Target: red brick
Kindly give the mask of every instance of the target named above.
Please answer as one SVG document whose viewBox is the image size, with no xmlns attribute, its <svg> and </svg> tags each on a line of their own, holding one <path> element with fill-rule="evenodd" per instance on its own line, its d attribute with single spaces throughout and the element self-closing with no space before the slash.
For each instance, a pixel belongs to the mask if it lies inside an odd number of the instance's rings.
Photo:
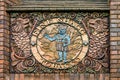
<svg viewBox="0 0 120 80">
<path fill-rule="evenodd" d="M 0 60 L 4 59 L 4 55 L 0 55 Z"/>
<path fill-rule="evenodd" d="M 6 3 L 4 1 L 0 1 L 0 6 L 6 6 Z"/>
<path fill-rule="evenodd" d="M 8 30 L 4 29 L 0 29 L 0 33 L 2 33 L 9 34 L 11 32 Z"/>
<path fill-rule="evenodd" d="M 117 27 L 119 27 L 120 29 L 120 24 L 119 22 Z"/>
<path fill-rule="evenodd" d="M 110 46 L 110 50 L 116 50 L 116 46 Z"/>
<path fill-rule="evenodd" d="M 6 50 L 4 51 L 10 52 L 9 48 L 4 46 L 0 46 L 0 50 Z"/>
<path fill-rule="evenodd" d="M 4 60 L 0 60 L 0 64 L 3 64 L 4 62 Z"/>
<path fill-rule="evenodd" d="M 3 5 L 2 7 L 1 5 L 0 10 L 6 10 L 6 9 Z"/>
<path fill-rule="evenodd" d="M 0 46 L 0 50 L 5 50 L 6 52 L 10 52 L 9 48 L 8 48 L 4 46 Z"/>
<path fill-rule="evenodd" d="M 0 20 L 5 18 L 4 17 L 3 15 L 0 15 Z"/>
<path fill-rule="evenodd" d="M 0 15 L 3 15 L 5 12 L 4 11 L 0 11 Z"/>
<path fill-rule="evenodd" d="M 120 54 L 120 50 L 119 48 L 118 54 Z M 120 46 L 119 47 L 120 49 Z"/>
<path fill-rule="evenodd" d="M 111 23 L 120 23 L 120 19 L 111 19 Z"/>
<path fill-rule="evenodd" d="M 0 50 L 4 50 L 4 47 L 0 47 Z"/>
<path fill-rule="evenodd" d="M 110 46 L 110 50 L 114 50 L 112 51 L 116 50 L 120 50 L 120 45 L 113 45 L 115 46 Z M 118 52 L 118 54 L 119 54 L 119 53 Z"/>
<path fill-rule="evenodd" d="M 9 39 L 5 37 L 4 38 L 4 42 L 9 43 Z"/>
<path fill-rule="evenodd" d="M 109 80 L 118 80 L 118 78 L 112 78 Z"/>
<path fill-rule="evenodd" d="M 120 63 L 120 60 L 116 61 L 119 63 Z"/>
<path fill-rule="evenodd" d="M 110 54 L 118 54 L 118 52 L 116 51 L 110 51 Z"/>
<path fill-rule="evenodd" d="M 3 34 L 4 30 L 5 29 L 0 29 L 0 34 L 2 32 Z"/>
<path fill-rule="evenodd" d="M 1 70 L 3 67 L 4 69 L 4 65 L 0 65 Z"/>
<path fill-rule="evenodd" d="M 110 14 L 110 18 L 117 18 L 118 15 L 113 15 L 115 14 L 111 15 Z"/>
<path fill-rule="evenodd" d="M 111 59 L 120 59 L 120 55 L 116 55 L 118 54 L 114 55 L 111 55 Z"/>
<path fill-rule="evenodd" d="M 119 41 L 120 39 L 119 35 L 118 37 L 110 37 L 110 40 L 113 41 Z"/>
<path fill-rule="evenodd" d="M 118 0 L 114 2 L 111 2 L 111 5 L 120 5 L 120 2 Z"/>
<path fill-rule="evenodd" d="M 110 72 L 117 72 L 118 69 L 110 69 Z"/>
<path fill-rule="evenodd" d="M 118 60 L 112 60 L 111 58 L 110 63 L 118 63 Z"/>
<path fill-rule="evenodd" d="M 10 47 L 10 44 L 5 42 L 0 42 L 0 45 L 4 45 L 6 47 Z"/>
<path fill-rule="evenodd" d="M 4 72 L 4 69 L 0 69 L 0 73 Z"/>
<path fill-rule="evenodd" d="M 0 80 L 6 80 L 4 78 L 0 78 Z"/>
<path fill-rule="evenodd" d="M 0 65 L 5 65 L 9 67 L 9 61 L 8 61 L 4 59 L 5 60 L 0 60 Z"/>
<path fill-rule="evenodd" d="M 118 32 L 118 36 L 120 36 L 120 32 Z"/>
<path fill-rule="evenodd" d="M 113 32 L 119 32 L 120 30 L 120 28 L 116 27 L 117 28 L 113 27 L 115 28 L 110 28 L 110 31 Z"/>
<path fill-rule="evenodd" d="M 117 41 L 112 41 L 111 40 L 110 45 L 117 45 Z"/>
<path fill-rule="evenodd" d="M 112 46 L 109 48 L 115 51 L 110 51 L 110 55 L 111 53 L 110 58 L 110 64 L 111 62 L 110 67 L 110 73 L 111 71 L 110 76 L 110 80 L 120 80 L 118 79 L 120 76 L 120 74 L 117 73 L 118 68 L 120 68 L 120 55 L 118 55 L 119 53 L 119 51 L 116 51 L 120 49 L 120 46 L 117 44 L 113 42 L 111 44 L 115 46 Z M 116 26 L 114 27 L 120 27 L 120 20 L 119 22 L 120 16 L 120 9 L 119 11 L 120 7 L 120 1 L 118 0 L 110 0 L 110 13 L 111 23 L 116 23 Z M 111 37 L 110 36 L 110 41 L 114 41 L 118 42 L 120 39 L 118 36 L 119 36 L 119 31 L 116 30 L 117 35 L 115 34 L 117 37 Z M 115 29 L 111 30 L 110 28 L 111 31 L 115 31 Z M 111 35 L 112 36 L 114 34 Z M 115 69 L 112 69 L 113 68 Z"/>
<path fill-rule="evenodd" d="M 117 79 L 120 80 L 120 78 Z"/>
<path fill-rule="evenodd" d="M 117 6 L 110 6 L 110 9 L 117 9 L 119 7 Z"/>
<path fill-rule="evenodd" d="M 119 78 L 120 78 L 120 73 L 111 73 L 111 75 L 109 76 L 116 78 L 114 77 Z"/>
<path fill-rule="evenodd" d="M 4 28 L 4 32 L 7 34 L 10 34 L 10 31 L 5 29 Z"/>
<path fill-rule="evenodd" d="M 120 45 L 116 46 L 116 49 L 119 50 L 120 50 Z M 118 54 L 119 54 L 119 53 L 118 52 Z"/>
<path fill-rule="evenodd" d="M 120 14 L 120 10 L 112 10 L 111 9 L 110 14 Z"/>
<path fill-rule="evenodd" d="M 120 6 L 118 6 L 118 9 L 120 9 Z"/>
<path fill-rule="evenodd" d="M 4 35 L 4 33 L 0 33 L 0 37 L 3 37 Z"/>
<path fill-rule="evenodd" d="M 4 11 L 0 11 L 0 15 L 9 16 L 7 12 Z"/>
<path fill-rule="evenodd" d="M 120 14 L 119 13 L 118 18 L 120 18 Z"/>
<path fill-rule="evenodd" d="M 117 36 L 117 32 L 112 32 L 111 31 L 110 36 Z"/>
<path fill-rule="evenodd" d="M 0 73 L 0 79 L 1 80 L 1 78 L 4 78 L 4 73 Z"/>
<path fill-rule="evenodd" d="M 111 64 L 110 65 L 111 70 L 113 67 L 113 69 L 120 68 L 120 64 L 113 64 L 115 63 Z"/>
</svg>

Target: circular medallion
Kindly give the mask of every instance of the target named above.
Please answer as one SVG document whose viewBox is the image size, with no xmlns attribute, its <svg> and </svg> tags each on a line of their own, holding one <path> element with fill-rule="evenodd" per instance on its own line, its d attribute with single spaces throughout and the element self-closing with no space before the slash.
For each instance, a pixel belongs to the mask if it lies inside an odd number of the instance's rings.
<svg viewBox="0 0 120 80">
<path fill-rule="evenodd" d="M 89 44 L 89 39 L 87 34 L 82 23 L 80 24 L 70 19 L 64 18 L 52 18 L 54 19 L 45 20 L 40 23 L 39 26 L 36 27 L 32 34 L 31 40 L 30 45 L 31 43 L 31 49 L 32 53 L 38 62 L 40 62 L 43 66 L 51 68 L 60 69 L 66 69 L 76 65 L 84 58 L 88 50 Z"/>
</svg>

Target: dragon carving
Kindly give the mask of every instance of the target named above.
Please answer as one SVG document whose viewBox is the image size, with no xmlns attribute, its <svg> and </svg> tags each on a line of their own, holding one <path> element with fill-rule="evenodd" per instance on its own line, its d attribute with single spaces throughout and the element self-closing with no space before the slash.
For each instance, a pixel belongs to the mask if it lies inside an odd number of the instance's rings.
<svg viewBox="0 0 120 80">
<path fill-rule="evenodd" d="M 100 70 L 102 66 L 107 67 L 108 67 L 108 64 L 104 63 L 105 58 L 107 58 L 107 54 L 106 54 L 108 50 L 107 49 L 108 46 L 107 41 L 108 43 L 107 38 L 108 40 L 107 36 L 108 37 L 107 20 L 105 19 L 98 18 L 94 19 L 89 19 L 87 23 L 87 28 L 90 28 L 88 29 L 87 29 L 89 33 L 88 34 L 90 38 L 89 49 L 87 57 L 83 59 L 82 63 L 86 66 L 88 66 L 92 68 L 96 71 L 99 71 Z"/>
<path fill-rule="evenodd" d="M 12 31 L 12 39 L 14 42 L 13 46 L 14 45 L 13 47 L 12 45 L 12 51 L 11 56 L 12 62 L 12 66 L 14 66 L 16 71 L 19 72 L 19 71 L 21 72 L 26 70 L 30 68 L 31 68 L 31 66 L 35 64 L 35 60 L 32 56 L 31 58 L 32 54 L 30 52 L 30 38 L 29 40 L 30 36 L 30 32 L 28 33 L 26 29 L 27 29 L 33 26 L 34 27 L 30 21 L 30 19 L 26 18 L 25 19 L 21 18 L 17 18 L 17 19 L 13 21 L 11 26 L 12 28 L 11 27 Z"/>
</svg>

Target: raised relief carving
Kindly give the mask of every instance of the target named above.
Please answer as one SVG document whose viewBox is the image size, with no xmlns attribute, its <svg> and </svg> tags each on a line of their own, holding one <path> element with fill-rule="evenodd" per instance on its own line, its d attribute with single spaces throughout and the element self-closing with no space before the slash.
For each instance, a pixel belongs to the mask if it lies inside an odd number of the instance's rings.
<svg viewBox="0 0 120 80">
<path fill-rule="evenodd" d="M 11 16 L 11 24 L 12 22 L 11 29 L 11 48 L 12 46 L 11 53 L 11 72 L 33 72 L 40 73 L 49 72 L 47 73 L 56 72 L 81 72 L 79 73 L 87 72 L 91 73 L 100 72 L 107 72 L 109 71 L 108 66 L 109 68 L 109 57 L 108 52 L 109 54 L 108 47 L 109 47 L 108 42 L 109 37 L 108 35 L 109 31 L 108 26 L 108 14 L 103 12 L 97 13 L 99 12 L 91 13 L 84 12 L 84 13 L 80 12 L 76 13 L 72 12 L 64 12 L 66 13 L 61 12 L 57 13 L 58 12 L 50 12 L 52 13 L 46 12 L 42 13 L 38 12 L 35 12 L 31 13 L 12 13 Z"/>
</svg>

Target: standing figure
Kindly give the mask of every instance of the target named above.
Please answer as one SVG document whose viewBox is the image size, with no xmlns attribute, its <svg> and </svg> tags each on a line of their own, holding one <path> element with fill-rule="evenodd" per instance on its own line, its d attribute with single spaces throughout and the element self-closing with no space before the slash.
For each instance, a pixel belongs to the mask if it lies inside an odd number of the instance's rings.
<svg viewBox="0 0 120 80">
<path fill-rule="evenodd" d="M 66 32 L 67 26 L 64 26 L 64 24 L 59 24 L 58 27 L 58 33 L 53 36 L 55 37 L 51 37 L 47 34 L 44 35 L 45 38 L 51 41 L 56 41 L 56 49 L 58 52 L 59 60 L 58 58 L 57 62 L 62 62 L 63 60 L 64 63 L 67 62 L 67 56 L 68 46 L 70 43 L 70 36 L 66 34 Z"/>
</svg>

